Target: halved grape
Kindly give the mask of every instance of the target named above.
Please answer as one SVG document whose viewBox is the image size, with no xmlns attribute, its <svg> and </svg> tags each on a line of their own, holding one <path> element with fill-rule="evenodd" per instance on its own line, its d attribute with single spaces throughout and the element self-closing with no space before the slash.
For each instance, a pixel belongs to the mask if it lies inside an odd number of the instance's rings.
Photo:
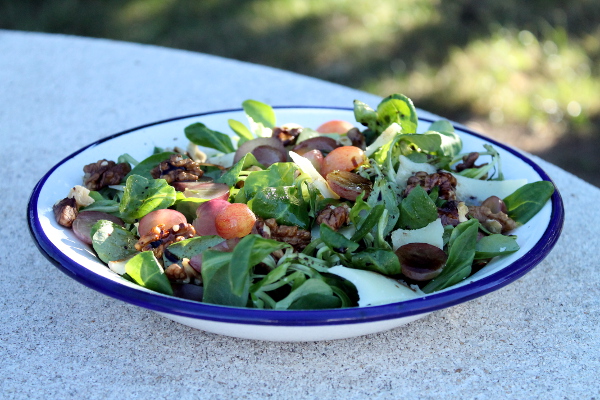
<svg viewBox="0 0 600 400">
<path fill-rule="evenodd" d="M 96 222 L 100 220 L 107 220 L 124 227 L 124 222 L 120 218 L 104 212 L 94 211 L 80 211 L 73 223 L 72 228 L 76 237 L 85 243 L 92 245 L 92 239 L 90 233 L 91 229 Z"/>
<path fill-rule="evenodd" d="M 234 203 L 229 206 L 224 208 L 216 215 L 215 224 L 217 234 L 225 239 L 240 238 L 249 235 L 256 221 L 256 216 L 245 203 Z"/>
<path fill-rule="evenodd" d="M 447 260 L 447 254 L 441 249 L 432 245 L 424 243 L 411 243 L 399 247 L 395 252 L 399 259 L 402 269 L 402 273 L 408 278 L 417 281 L 428 281 L 438 276 L 441 272 Z"/>
<path fill-rule="evenodd" d="M 349 122 L 342 120 L 331 120 L 324 123 L 315 130 L 320 133 L 332 133 L 345 134 L 355 126 Z"/>
<path fill-rule="evenodd" d="M 351 171 L 364 164 L 368 161 L 364 151 L 357 147 L 353 146 L 343 146 L 337 148 L 332 151 L 325 157 L 322 168 L 322 175 L 325 176 L 333 171 Z"/>
<path fill-rule="evenodd" d="M 203 287 L 194 284 L 190 284 L 174 282 L 170 282 L 173 290 L 173 296 L 190 300 L 198 301 L 202 301 L 203 293 Z"/>
<path fill-rule="evenodd" d="M 496 196 L 491 196 L 482 202 L 481 206 L 483 206 L 488 207 L 491 211 L 492 213 L 496 214 L 500 212 L 506 213 L 507 209 L 505 204 L 503 200 Z"/>
<path fill-rule="evenodd" d="M 329 137 L 325 136 L 318 136 L 316 137 L 310 138 L 299 143 L 291 150 L 298 154 L 303 155 L 312 150 L 319 150 L 322 152 L 328 153 L 339 147 L 338 143 L 333 139 Z"/>
<path fill-rule="evenodd" d="M 214 235 L 218 235 L 215 225 L 215 218 L 218 212 L 219 212 L 224 208 L 231 206 L 231 203 L 225 200 L 219 199 L 213 199 L 199 205 L 196 212 L 197 218 L 193 221 L 193 225 L 196 230 L 196 232 L 199 236 Z"/>
<path fill-rule="evenodd" d="M 253 153 L 256 148 L 260 146 L 269 146 L 280 151 L 283 155 L 287 154 L 283 145 L 279 139 L 271 137 L 267 138 L 259 138 L 253 139 L 243 143 L 237 150 L 234 157 L 234 164 L 243 158 L 247 153 Z"/>
<path fill-rule="evenodd" d="M 276 148 L 268 145 L 262 145 L 254 148 L 252 152 L 258 162 L 267 167 L 275 163 L 288 161 L 287 160 L 286 152 L 281 150 L 280 148 Z"/>
<path fill-rule="evenodd" d="M 303 157 L 307 158 L 312 164 L 319 173 L 321 172 L 321 169 L 324 161 L 324 157 L 321 151 L 316 149 L 303 153 Z"/>
<path fill-rule="evenodd" d="M 138 232 L 140 237 L 149 233 L 151 229 L 161 224 L 165 225 L 165 229 L 169 229 L 175 225 L 179 225 L 181 223 L 187 223 L 186 217 L 178 211 L 170 209 L 161 209 L 150 212 L 139 221 Z"/>
<path fill-rule="evenodd" d="M 369 195 L 372 189 L 372 184 L 370 180 L 360 176 L 361 175 L 346 171 L 335 171 L 327 174 L 326 178 L 327 182 L 332 191 L 341 197 L 355 202 L 363 191 L 365 192 L 365 199 Z"/>
</svg>

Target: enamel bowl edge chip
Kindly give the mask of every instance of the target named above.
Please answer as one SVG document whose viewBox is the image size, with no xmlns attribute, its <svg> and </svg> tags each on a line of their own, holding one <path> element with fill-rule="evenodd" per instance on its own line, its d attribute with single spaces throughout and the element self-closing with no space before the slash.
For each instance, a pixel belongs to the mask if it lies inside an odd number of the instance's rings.
<svg viewBox="0 0 600 400">
<path fill-rule="evenodd" d="M 564 218 L 564 211 L 560 195 L 557 190 L 543 209 L 526 224 L 515 231 L 521 248 L 518 252 L 502 258 L 495 259 L 482 269 L 459 284 L 445 290 L 403 302 L 375 306 L 328 310 L 282 311 L 239 308 L 219 306 L 168 296 L 151 291 L 127 281 L 108 269 L 95 255 L 89 246 L 79 241 L 71 231 L 60 226 L 55 221 L 52 209 L 53 204 L 66 196 L 72 186 L 82 183 L 83 166 L 101 159 L 114 159 L 126 151 L 135 159 L 141 160 L 152 154 L 154 147 L 184 147 L 188 144 L 184 134 L 184 127 L 200 121 L 210 128 L 222 132 L 231 132 L 227 119 L 246 120 L 242 109 L 212 112 L 175 118 L 146 125 L 119 133 L 95 142 L 72 154 L 57 164 L 38 182 L 31 195 L 28 206 L 28 223 L 33 238 L 41 252 L 64 273 L 83 284 L 106 295 L 151 310 L 180 323 L 210 332 L 242 338 L 278 341 L 309 341 L 348 338 L 391 329 L 423 317 L 431 312 L 462 303 L 503 287 L 522 276 L 544 259 L 555 244 L 560 234 Z M 530 182 L 550 179 L 542 169 L 526 156 L 511 148 L 457 125 L 456 129 L 463 141 L 463 151 L 481 151 L 483 144 L 491 144 L 501 153 L 504 176 L 508 179 L 526 178 Z M 326 121 L 334 119 L 354 121 L 352 108 L 303 107 L 274 107 L 279 124 L 292 122 L 314 128 Z M 419 119 L 419 131 L 425 131 L 432 121 L 427 119 Z"/>
</svg>

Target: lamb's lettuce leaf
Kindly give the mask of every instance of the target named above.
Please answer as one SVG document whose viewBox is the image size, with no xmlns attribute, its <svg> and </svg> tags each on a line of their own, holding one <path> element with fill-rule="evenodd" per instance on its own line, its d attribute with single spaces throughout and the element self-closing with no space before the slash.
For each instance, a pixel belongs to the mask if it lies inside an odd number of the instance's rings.
<svg viewBox="0 0 600 400">
<path fill-rule="evenodd" d="M 539 181 L 526 184 L 507 197 L 503 200 L 507 208 L 507 214 L 520 225 L 525 224 L 543 208 L 554 192 L 554 185 L 548 181 Z"/>
<path fill-rule="evenodd" d="M 176 190 L 163 179 L 147 179 L 138 175 L 132 175 L 127 178 L 122 200 L 119 207 L 120 217 L 126 222 L 131 223 L 149 213 L 155 210 L 167 208 L 174 204 L 176 200 Z"/>
<path fill-rule="evenodd" d="M 301 229 L 310 229 L 309 203 L 304 200 L 302 195 L 296 186 L 279 186 L 277 187 L 267 187 L 260 190 L 248 204 L 252 211 L 258 216 L 264 219 L 274 218 L 279 225 L 286 225 L 297 226 Z"/>
<path fill-rule="evenodd" d="M 163 269 L 152 251 L 144 251 L 131 258 L 125 265 L 125 270 L 128 276 L 137 284 L 148 289 L 169 295 L 173 295 L 173 291 L 169 281 L 165 274 Z"/>
<path fill-rule="evenodd" d="M 199 122 L 187 126 L 184 130 L 186 136 L 190 141 L 196 145 L 214 149 L 224 153 L 230 153 L 235 151 L 235 148 L 229 136 L 223 133 L 209 129 L 205 124 Z"/>
<path fill-rule="evenodd" d="M 99 220 L 93 226 L 90 232 L 92 239 L 92 246 L 100 259 L 105 263 L 112 261 L 116 261 L 125 259 L 138 252 L 134 247 L 138 240 L 136 236 L 128 230 L 108 220 Z"/>
<path fill-rule="evenodd" d="M 476 219 L 471 219 L 456 226 L 452 232 L 448 246 L 448 259 L 440 275 L 428 283 L 422 290 L 426 293 L 430 293 L 435 292 L 456 284 L 466 278 L 471 274 L 473 261 L 475 256 L 479 223 Z"/>
<path fill-rule="evenodd" d="M 507 255 L 516 252 L 520 248 L 516 241 L 516 237 L 499 234 L 491 234 L 491 235 L 482 237 L 477 243 L 475 257 L 476 260 L 493 258 L 493 257 Z"/>
<path fill-rule="evenodd" d="M 264 168 L 263 165 L 258 162 L 255 157 L 252 153 L 247 153 L 224 174 L 216 180 L 219 183 L 225 183 L 230 187 L 234 187 L 239 182 L 245 179 L 248 174 L 247 171 L 250 167 L 256 167 Z"/>
<path fill-rule="evenodd" d="M 438 218 L 438 214 L 436 205 L 421 186 L 416 186 L 402 201 L 400 205 L 400 213 L 398 226 L 403 229 L 419 229 L 424 227 Z"/>
<path fill-rule="evenodd" d="M 293 163 L 275 163 L 265 170 L 251 172 L 245 180 L 243 190 L 247 200 L 252 198 L 261 190 L 267 187 L 290 186 L 294 185 L 296 171 L 298 171 L 298 167 Z"/>
<path fill-rule="evenodd" d="M 160 163 L 169 159 L 172 154 L 177 154 L 173 152 L 161 152 L 152 155 L 143 160 L 134 167 L 126 176 L 126 178 L 132 175 L 137 175 L 142 176 L 148 179 L 153 179 L 153 178 L 150 172 L 153 169 L 160 164 Z"/>
</svg>

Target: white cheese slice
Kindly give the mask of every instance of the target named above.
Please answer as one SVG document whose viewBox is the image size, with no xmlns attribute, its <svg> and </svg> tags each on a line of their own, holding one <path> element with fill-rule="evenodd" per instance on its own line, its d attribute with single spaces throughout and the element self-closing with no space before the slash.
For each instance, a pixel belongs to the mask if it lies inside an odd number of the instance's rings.
<svg viewBox="0 0 600 400">
<path fill-rule="evenodd" d="M 89 196 L 91 190 L 79 185 L 75 185 L 70 191 L 67 197 L 70 198 L 75 198 L 76 203 L 77 207 L 85 207 L 90 205 L 96 201 L 93 198 Z"/>
<path fill-rule="evenodd" d="M 229 153 L 217 155 L 209 157 L 208 158 L 206 162 L 212 164 L 218 165 L 227 168 L 231 167 L 233 165 L 236 152 L 231 152 L 233 153 Z"/>
<path fill-rule="evenodd" d="M 365 156 L 369 157 L 378 149 L 382 146 L 393 140 L 395 136 L 401 132 L 401 127 L 397 123 L 393 123 L 381 133 L 372 144 L 367 147 L 365 151 Z"/>
<path fill-rule="evenodd" d="M 359 307 L 374 306 L 404 301 L 419 297 L 424 294 L 421 291 L 417 292 L 393 280 L 375 272 L 348 268 L 340 265 L 329 268 L 329 272 L 339 276 L 353 283 L 357 289 L 359 295 L 359 299 L 358 303 Z"/>
<path fill-rule="evenodd" d="M 319 190 L 321 194 L 324 198 L 329 198 L 338 199 L 341 197 L 332 191 L 327 182 L 315 168 L 311 162 L 306 158 L 292 151 L 289 152 L 290 157 L 295 164 L 305 173 L 311 178 L 315 187 Z"/>
<path fill-rule="evenodd" d="M 461 200 L 470 205 L 477 205 L 493 195 L 503 199 L 527 183 L 527 179 L 508 180 L 500 181 L 487 181 L 465 177 L 455 174 L 453 174 L 457 181 L 456 194 L 457 199 Z"/>
<path fill-rule="evenodd" d="M 437 247 L 443 250 L 443 237 L 444 229 L 440 218 L 432 222 L 423 228 L 410 230 L 399 229 L 392 232 L 391 235 L 391 239 L 394 251 L 405 244 L 416 243 L 426 243 Z"/>
<path fill-rule="evenodd" d="M 398 170 L 396 176 L 396 182 L 401 190 L 405 189 L 407 185 L 407 180 L 413 175 L 417 172 L 422 171 L 426 172 L 428 174 L 432 174 L 437 171 L 435 167 L 430 164 L 426 163 L 420 163 L 414 162 L 405 156 L 401 155 L 399 157 L 400 162 Z"/>
</svg>

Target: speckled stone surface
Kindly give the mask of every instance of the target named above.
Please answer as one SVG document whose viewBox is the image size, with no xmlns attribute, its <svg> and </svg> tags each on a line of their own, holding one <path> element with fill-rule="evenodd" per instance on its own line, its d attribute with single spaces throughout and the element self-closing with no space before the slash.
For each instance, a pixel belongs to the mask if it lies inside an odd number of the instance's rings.
<svg viewBox="0 0 600 400">
<path fill-rule="evenodd" d="M 302 104 L 348 106 L 354 98 L 377 104 L 375 96 L 291 73 L 205 55 L 141 45 L 63 36 L 0 31 L 0 137 L 3 178 L 0 182 L 4 234 L 0 246 L 0 399 L 136 399 L 155 398 L 334 399 L 392 398 L 529 399 L 600 399 L 600 262 L 598 258 L 600 215 L 597 211 L 600 190 L 546 162 L 536 159 L 555 181 L 565 201 L 566 219 L 562 236 L 551 254 L 528 274 L 507 287 L 467 303 L 434 313 L 423 319 L 394 330 L 346 340 L 302 343 L 277 343 L 243 340 L 207 333 L 172 322 L 152 312 L 106 297 L 68 278 L 42 256 L 28 234 L 25 211 L 30 192 L 43 173 L 73 151 L 97 139 L 147 122 L 210 110 L 238 107 L 243 100 L 252 98 L 278 105 Z"/>
</svg>

